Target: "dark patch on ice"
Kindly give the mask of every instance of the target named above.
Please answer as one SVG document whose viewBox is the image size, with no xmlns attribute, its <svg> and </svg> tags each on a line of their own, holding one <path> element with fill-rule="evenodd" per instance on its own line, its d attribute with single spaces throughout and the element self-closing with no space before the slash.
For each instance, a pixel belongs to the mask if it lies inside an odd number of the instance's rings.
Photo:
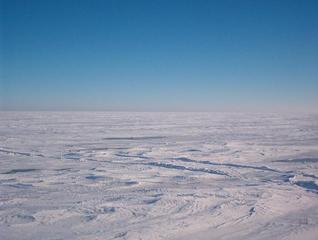
<svg viewBox="0 0 318 240">
<path fill-rule="evenodd" d="M 0 152 L 2 152 L 8 154 L 18 155 L 25 156 L 31 156 L 31 154 L 29 153 L 18 152 L 16 151 L 2 150 L 0 148 Z"/>
<path fill-rule="evenodd" d="M 287 160 L 289 159 L 281 160 L 276 160 L 272 162 L 277 162 L 292 163 L 290 162 L 295 163 L 318 163 L 318 158 L 302 158 L 298 159 L 293 159 Z"/>
<path fill-rule="evenodd" d="M 72 169 L 70 168 L 62 168 L 58 169 L 55 169 L 55 171 L 70 171 Z"/>
<path fill-rule="evenodd" d="M 101 207 L 98 212 L 102 214 L 112 213 L 115 212 L 115 208 L 113 207 Z"/>
<path fill-rule="evenodd" d="M 163 196 L 163 193 L 160 193 L 151 195 L 153 197 L 158 197 Z"/>
<path fill-rule="evenodd" d="M 79 153 L 74 152 L 70 152 L 65 154 L 62 156 L 66 159 L 77 160 L 79 160 L 81 156 Z"/>
<path fill-rule="evenodd" d="M 177 176 L 173 176 L 173 180 L 180 181 L 187 179 L 185 176 L 179 175 Z"/>
<path fill-rule="evenodd" d="M 115 186 L 130 186 L 135 185 L 140 183 L 137 181 L 121 179 L 111 179 L 114 181 L 111 181 L 111 184 Z"/>
<path fill-rule="evenodd" d="M 276 172 L 280 172 L 280 171 L 266 167 L 267 166 L 259 166 L 261 167 L 255 166 L 246 165 L 227 163 L 222 163 L 212 162 L 205 160 L 198 160 L 198 161 L 184 157 L 177 157 L 179 158 L 174 158 L 174 160 L 185 162 L 189 162 L 196 163 L 204 164 L 218 166 L 222 166 L 239 168 L 243 168 L 254 169 L 259 170 Z"/>
<path fill-rule="evenodd" d="M 255 207 L 252 207 L 249 211 L 249 216 L 251 216 L 256 212 Z"/>
<path fill-rule="evenodd" d="M 185 170 L 195 172 L 199 172 L 213 174 L 228 176 L 225 172 L 217 170 L 213 170 L 204 168 L 197 168 L 187 167 L 179 165 L 176 165 L 168 163 L 163 163 L 152 162 L 145 164 L 147 165 L 159 167 L 174 169 L 179 170 Z"/>
<path fill-rule="evenodd" d="M 104 147 L 97 147 L 95 148 L 90 148 L 89 150 L 101 151 L 99 150 L 103 151 L 101 150 L 124 150 L 128 148 L 123 147 L 110 147 L 104 148 L 106 147 L 102 148 Z"/>
<path fill-rule="evenodd" d="M 86 222 L 92 221 L 93 220 L 97 218 L 97 215 L 91 214 L 93 215 L 86 215 L 82 216 L 83 220 Z"/>
<path fill-rule="evenodd" d="M 36 220 L 35 217 L 34 217 L 30 215 L 24 215 L 18 214 L 20 215 L 16 215 L 21 219 L 23 219 L 27 222 L 34 222 Z"/>
<path fill-rule="evenodd" d="M 123 237 L 127 235 L 127 232 L 122 232 L 117 234 L 113 237 L 115 238 L 119 238 Z"/>
<path fill-rule="evenodd" d="M 36 154 L 35 156 L 44 158 L 45 156 L 46 155 L 40 154 Z"/>
<path fill-rule="evenodd" d="M 179 157 L 177 158 L 174 159 L 180 161 L 185 162 L 197 162 L 197 161 L 184 157 Z"/>
<path fill-rule="evenodd" d="M 150 158 L 145 156 L 139 155 L 135 155 L 121 154 L 119 153 L 114 155 L 120 157 L 133 158 L 148 159 Z"/>
<path fill-rule="evenodd" d="M 127 181 L 125 182 L 124 183 L 124 184 L 129 186 L 130 185 L 134 185 L 139 183 L 136 181 Z"/>
<path fill-rule="evenodd" d="M 281 181 L 282 180 L 284 182 L 289 182 L 291 178 L 292 178 L 296 175 L 290 174 L 284 174 L 279 177 Z"/>
<path fill-rule="evenodd" d="M 136 140 L 146 140 L 161 139 L 166 138 L 162 136 L 146 136 L 144 137 L 111 137 L 103 138 L 103 140 L 129 140 L 127 141 Z"/>
<path fill-rule="evenodd" d="M 153 204 L 159 201 L 161 198 L 152 198 L 154 199 L 150 199 L 144 200 L 144 203 L 149 204 Z"/>
<path fill-rule="evenodd" d="M 139 188 L 141 189 L 137 189 L 132 192 L 141 193 L 150 193 L 155 192 L 159 192 L 162 190 L 159 188 Z M 159 194 L 155 194 L 151 196 L 155 197 L 155 195 L 161 196 L 163 194 L 161 193 L 157 193 Z"/>
<path fill-rule="evenodd" d="M 296 185 L 306 189 L 313 192 L 318 193 L 318 185 L 313 181 L 299 181 L 295 182 Z"/>
<path fill-rule="evenodd" d="M 89 175 L 91 176 L 86 176 L 86 179 L 93 180 L 98 180 L 105 179 L 105 177 L 103 176 Z"/>
<path fill-rule="evenodd" d="M 8 179 L 2 179 L 0 180 L 0 184 L 5 183 L 12 182 L 16 181 L 16 178 L 12 178 Z"/>
<path fill-rule="evenodd" d="M 303 173 L 302 175 L 305 177 L 310 177 L 316 179 L 318 179 L 318 177 L 312 174 L 307 174 Z"/>
<path fill-rule="evenodd" d="M 125 150 L 128 148 L 118 147 L 111 148 L 107 147 L 98 147 L 94 148 L 90 148 L 77 150 L 80 152 L 85 151 L 101 151 L 116 150 Z"/>
<path fill-rule="evenodd" d="M 39 169 L 36 169 L 30 168 L 28 169 L 13 169 L 7 172 L 1 173 L 4 174 L 10 174 L 21 173 L 28 172 L 39 171 Z"/>
<path fill-rule="evenodd" d="M 255 183 L 248 183 L 245 185 L 251 187 L 255 186 L 259 186 L 259 184 Z"/>
<path fill-rule="evenodd" d="M 33 222 L 36 220 L 32 215 L 22 214 L 23 213 L 15 215 L 8 216 L 6 221 L 9 225 L 20 224 L 24 224 L 28 223 Z"/>
<path fill-rule="evenodd" d="M 15 188 L 24 189 L 30 188 L 34 186 L 32 184 L 28 184 L 18 183 L 16 184 L 8 184 L 7 186 Z"/>
<path fill-rule="evenodd" d="M 88 210 L 84 211 L 84 215 L 82 217 L 83 220 L 87 222 L 95 219 L 101 214 L 107 214 L 115 212 L 115 208 L 113 207 L 108 207 L 104 206 L 96 210 Z"/>
<path fill-rule="evenodd" d="M 211 153 L 222 153 L 230 151 L 229 150 L 229 148 L 224 148 L 220 149 L 216 149 L 209 152 Z M 227 143 L 223 144 L 226 145 L 226 144 Z"/>
<path fill-rule="evenodd" d="M 201 150 L 195 149 L 189 149 L 185 151 L 189 152 L 201 152 Z"/>
</svg>

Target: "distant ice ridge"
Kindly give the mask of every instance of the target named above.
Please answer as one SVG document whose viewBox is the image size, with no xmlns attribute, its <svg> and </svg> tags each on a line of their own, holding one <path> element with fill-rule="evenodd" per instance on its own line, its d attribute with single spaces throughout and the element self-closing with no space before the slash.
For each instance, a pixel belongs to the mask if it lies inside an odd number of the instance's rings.
<svg viewBox="0 0 318 240">
<path fill-rule="evenodd" d="M 150 113 L 12 112 L 0 112 L 0 240 L 85 239 L 169 239 L 173 240 L 253 239 L 317 239 L 318 233 L 318 116 L 310 114 L 299 115 L 219 113 Z"/>
</svg>

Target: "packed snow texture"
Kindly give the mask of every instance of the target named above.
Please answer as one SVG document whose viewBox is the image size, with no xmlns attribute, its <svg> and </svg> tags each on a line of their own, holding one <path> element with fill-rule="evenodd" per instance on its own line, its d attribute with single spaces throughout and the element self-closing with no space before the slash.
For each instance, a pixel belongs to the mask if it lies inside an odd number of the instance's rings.
<svg viewBox="0 0 318 240">
<path fill-rule="evenodd" d="M 200 240 L 227 239 L 317 239 L 318 233 L 318 116 L 310 114 L 296 115 L 224 113 L 144 113 L 14 112 L 0 112 L 0 240 L 85 239 L 196 239 Z"/>
</svg>

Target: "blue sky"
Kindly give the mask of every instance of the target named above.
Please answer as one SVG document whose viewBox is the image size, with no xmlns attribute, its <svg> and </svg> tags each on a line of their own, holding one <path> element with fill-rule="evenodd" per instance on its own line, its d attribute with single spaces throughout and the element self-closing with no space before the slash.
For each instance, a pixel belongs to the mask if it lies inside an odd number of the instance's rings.
<svg viewBox="0 0 318 240">
<path fill-rule="evenodd" d="M 105 110 L 128 111 L 229 111 L 314 110 L 318 100 L 318 1 L 269 0 L 195 1 L 164 1 L 83 0 L 29 1 L 1 0 L 0 63 L 0 110 Z"/>
</svg>

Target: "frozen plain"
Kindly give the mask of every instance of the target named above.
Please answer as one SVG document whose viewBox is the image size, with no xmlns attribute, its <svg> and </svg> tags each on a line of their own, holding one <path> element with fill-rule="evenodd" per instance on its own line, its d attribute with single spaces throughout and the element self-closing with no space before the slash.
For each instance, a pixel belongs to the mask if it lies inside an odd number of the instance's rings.
<svg viewBox="0 0 318 240">
<path fill-rule="evenodd" d="M 318 233 L 318 115 L 308 114 L 251 114 L 229 113 L 144 113 L 16 112 L 0 112 L 0 240 L 19 239 L 84 239 L 195 239 L 202 240 L 225 239 L 317 239 Z"/>
</svg>

